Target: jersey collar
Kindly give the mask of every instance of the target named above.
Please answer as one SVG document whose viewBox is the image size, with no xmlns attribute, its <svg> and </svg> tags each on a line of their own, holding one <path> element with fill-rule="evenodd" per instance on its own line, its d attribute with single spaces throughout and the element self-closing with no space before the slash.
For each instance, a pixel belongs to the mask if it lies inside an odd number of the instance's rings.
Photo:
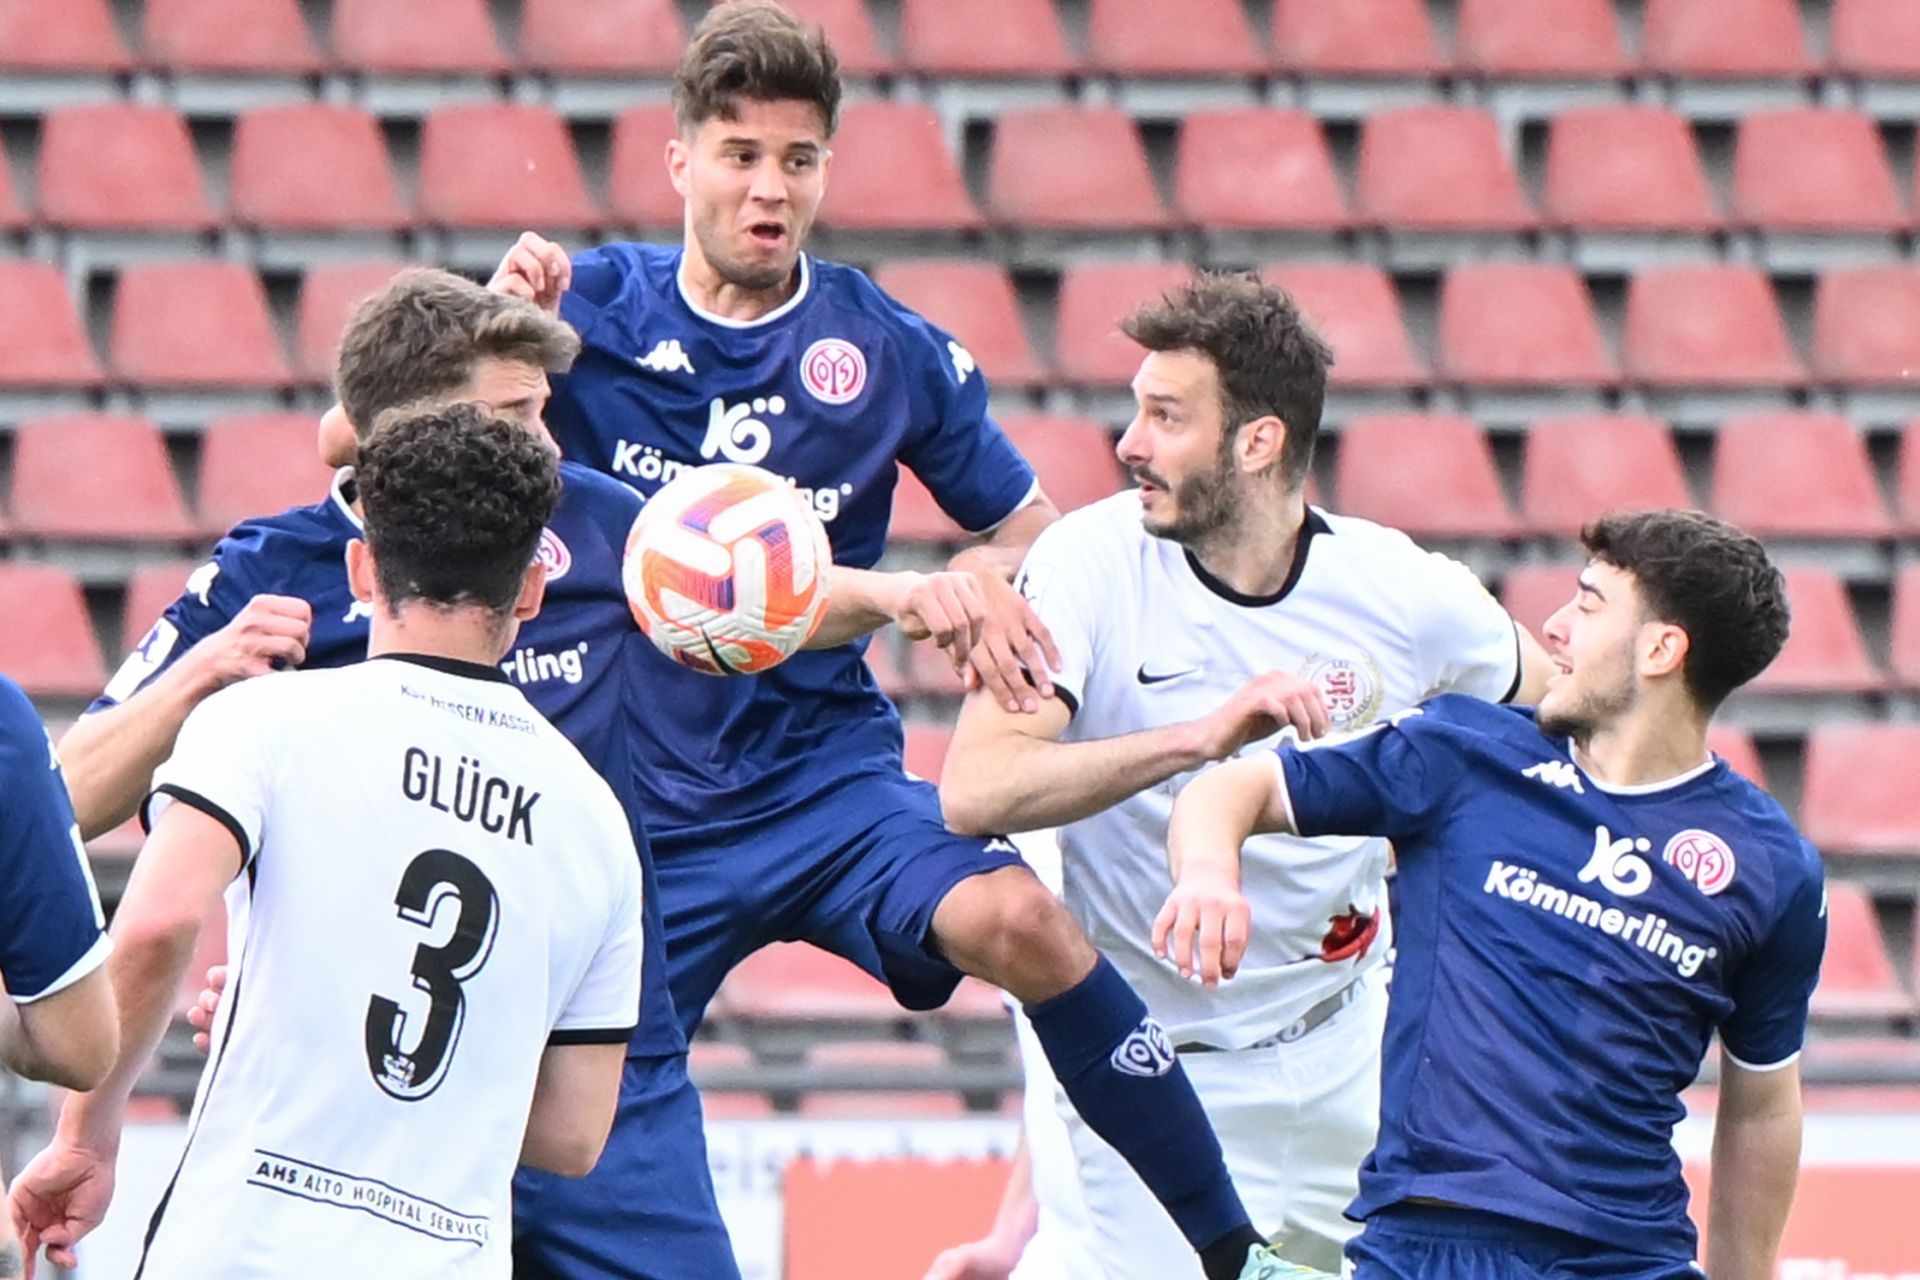
<svg viewBox="0 0 1920 1280">
<path fill-rule="evenodd" d="M 1711 772 L 1721 761 L 1710 752 L 1704 762 L 1672 777 L 1649 783 L 1624 785 L 1603 783 L 1578 763 L 1574 750 L 1574 742 L 1570 738 L 1565 741 L 1565 748 L 1569 759 L 1586 779 L 1599 791 L 1614 796 L 1636 796 L 1654 794 L 1679 788 Z"/>
<path fill-rule="evenodd" d="M 499 667 L 486 664 L 478 664 L 434 654 L 403 652 L 391 652 L 373 656 L 369 660 L 390 660 L 403 662 L 461 677 L 501 683 L 512 683 Z"/>
<path fill-rule="evenodd" d="M 1287 576 L 1279 588 L 1272 594 L 1257 596 L 1240 592 L 1207 571 L 1190 550 L 1182 549 L 1186 562 L 1200 583 L 1210 591 L 1233 604 L 1251 608 L 1264 607 L 1279 603 L 1296 587 L 1304 571 L 1310 543 L 1316 535 L 1331 534 L 1332 530 L 1321 513 L 1308 506 L 1303 524 L 1296 539 L 1293 557 Z"/>
<path fill-rule="evenodd" d="M 354 470 L 350 465 L 336 469 L 333 479 L 330 494 L 331 500 L 341 515 L 358 531 L 364 531 L 364 523 L 353 507 L 358 497 Z"/>
<path fill-rule="evenodd" d="M 812 280 L 811 257 L 803 252 L 798 258 L 799 282 L 792 296 L 778 307 L 764 315 L 752 320 L 738 320 L 717 315 L 697 305 L 687 289 L 684 277 L 685 256 L 683 251 L 675 269 L 675 285 L 682 302 L 697 318 L 718 326 L 735 329 L 750 329 L 770 324 L 793 312 L 809 294 Z"/>
</svg>

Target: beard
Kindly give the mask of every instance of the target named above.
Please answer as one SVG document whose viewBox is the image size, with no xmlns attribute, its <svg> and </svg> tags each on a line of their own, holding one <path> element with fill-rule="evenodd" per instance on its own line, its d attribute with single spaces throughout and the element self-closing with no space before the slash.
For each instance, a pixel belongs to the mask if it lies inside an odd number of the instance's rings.
<svg viewBox="0 0 1920 1280">
<path fill-rule="evenodd" d="M 695 237 L 707 262 L 726 283 L 749 293 L 765 293 L 783 286 L 791 276 L 797 263 L 798 247 L 769 261 L 753 263 L 742 261 L 728 250 L 725 233 L 712 225 L 696 225 Z M 796 234 L 789 243 L 798 246 L 799 238 Z"/>
<path fill-rule="evenodd" d="M 1143 525 L 1149 534 L 1193 548 L 1212 539 L 1233 525 L 1239 513 L 1240 499 L 1237 475 L 1230 462 L 1223 462 L 1210 471 L 1197 473 L 1170 487 L 1159 477 L 1148 472 L 1136 472 L 1136 481 L 1143 476 L 1164 489 L 1174 502 L 1175 512 L 1171 519 L 1157 521 L 1151 517 L 1143 517 Z"/>
<path fill-rule="evenodd" d="M 1594 732 L 1620 717 L 1632 708 L 1637 700 L 1637 690 L 1630 676 L 1623 676 L 1618 680 L 1605 683 L 1581 692 L 1564 703 L 1543 701 L 1536 711 L 1536 722 L 1541 732 L 1550 737 L 1565 737 L 1584 743 Z"/>
</svg>

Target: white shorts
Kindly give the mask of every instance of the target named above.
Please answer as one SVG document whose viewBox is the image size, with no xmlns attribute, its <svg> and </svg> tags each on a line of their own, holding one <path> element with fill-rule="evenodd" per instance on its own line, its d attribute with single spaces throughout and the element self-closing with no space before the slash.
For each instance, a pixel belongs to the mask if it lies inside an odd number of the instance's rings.
<svg viewBox="0 0 1920 1280">
<path fill-rule="evenodd" d="M 1091 1250 L 1092 1230 L 1067 1131 L 1056 1105 L 1058 1086 L 1027 1018 L 1015 1007 L 1014 1021 L 1026 1070 L 1022 1112 L 1039 1224 L 1008 1280 L 1107 1280 Z"/>
<path fill-rule="evenodd" d="M 1230 1174 L 1257 1230 L 1277 1242 L 1284 1257 L 1296 1263 L 1339 1273 L 1344 1245 L 1361 1227 L 1343 1215 L 1357 1193 L 1357 1168 L 1373 1146 L 1378 1123 L 1381 1043 L 1387 1002 L 1384 965 L 1362 978 L 1364 989 L 1351 1003 L 1298 1041 L 1259 1049 L 1181 1054 L 1181 1062 L 1221 1140 Z M 1107 1280 L 1204 1280 L 1196 1254 L 1124 1160 L 1083 1123 L 1053 1083 L 1057 1109 L 1065 1123 L 1088 1216 L 1086 1244 Z M 1033 1141 L 1030 1133 L 1036 1187 L 1072 1176 L 1068 1170 L 1042 1167 L 1060 1154 Z M 1028 1055 L 1029 1091 L 1034 1070 L 1047 1071 L 1044 1058 Z"/>
</svg>

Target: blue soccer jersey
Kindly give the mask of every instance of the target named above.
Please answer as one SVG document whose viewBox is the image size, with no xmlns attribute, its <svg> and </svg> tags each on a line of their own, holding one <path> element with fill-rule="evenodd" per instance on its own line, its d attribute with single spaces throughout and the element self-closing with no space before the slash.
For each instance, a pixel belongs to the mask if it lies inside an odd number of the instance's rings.
<svg viewBox="0 0 1920 1280">
<path fill-rule="evenodd" d="M 1293 820 L 1302 834 L 1363 833 L 1391 837 L 1398 853 L 1398 950 L 1385 1041 L 1380 1132 L 1351 1214 L 1360 1218 L 1412 1198 L 1428 1198 L 1542 1225 L 1643 1254 L 1691 1260 L 1697 1243 L 1671 1132 L 1683 1113 L 1678 1094 L 1693 1081 L 1715 1031 L 1736 1061 L 1759 1070 L 1788 1064 L 1799 1053 L 1826 935 L 1821 861 L 1772 799 L 1717 760 L 1657 787 L 1605 788 L 1573 763 L 1568 742 L 1543 735 L 1529 713 L 1448 694 L 1355 739 L 1306 749 L 1282 747 L 1278 759 Z"/>
<path fill-rule="evenodd" d="M 567 456 L 621 479 L 647 496 L 684 469 L 720 461 L 757 464 L 792 480 L 826 524 L 837 564 L 872 568 L 884 550 L 898 463 L 911 469 L 961 527 L 985 532 L 1016 511 L 1035 491 L 1035 475 L 987 414 L 987 389 L 969 354 L 946 334 L 891 300 L 858 270 L 801 257 L 797 291 L 787 303 L 755 322 L 730 321 L 698 310 L 679 288 L 680 247 L 615 243 L 578 256 L 561 314 L 580 332 L 584 350 L 570 373 L 557 379 L 546 418 Z M 863 642 L 800 654 L 760 676 L 717 679 L 685 671 L 656 653 L 645 658 L 643 677 L 656 710 L 636 742 L 650 823 L 660 844 L 699 841 L 716 824 L 816 801 L 826 779 L 869 768 L 898 772 L 901 743 L 898 719 L 865 668 Z"/>
<path fill-rule="evenodd" d="M 109 951 L 102 911 L 51 739 L 29 700 L 14 682 L 0 675 L 0 794 L 6 801 L 0 808 L 0 973 L 8 998 L 25 1004 L 58 992 L 99 967 Z"/>
<path fill-rule="evenodd" d="M 629 692 L 636 671 L 635 650 L 655 652 L 639 631 L 626 602 L 621 573 L 626 537 L 641 503 L 631 491 L 583 467 L 562 462 L 562 498 L 542 538 L 539 553 L 549 572 L 541 611 L 523 624 L 501 668 L 611 785 L 632 818 L 643 867 L 643 991 L 640 1023 L 631 1046 L 635 1056 L 683 1053 L 685 1046 L 665 980 L 664 940 L 641 804 L 635 802 L 629 743 L 643 712 Z M 313 613 L 305 667 L 344 666 L 366 658 L 370 606 L 354 600 L 345 571 L 346 546 L 363 532 L 352 509 L 348 473 L 342 473 L 325 502 L 242 523 L 229 533 L 123 665 L 90 711 L 121 703 L 160 675 L 194 644 L 229 623 L 257 593 L 297 596 L 310 603 Z"/>
</svg>

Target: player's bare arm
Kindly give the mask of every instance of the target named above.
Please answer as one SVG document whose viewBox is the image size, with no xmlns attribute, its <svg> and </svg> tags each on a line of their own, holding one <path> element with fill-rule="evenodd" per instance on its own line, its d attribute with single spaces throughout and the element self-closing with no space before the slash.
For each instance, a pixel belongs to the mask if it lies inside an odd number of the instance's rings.
<svg viewBox="0 0 1920 1280">
<path fill-rule="evenodd" d="M 627 1046 L 623 1043 L 549 1046 L 543 1053 L 520 1155 L 521 1163 L 569 1177 L 585 1177 L 598 1161 L 614 1120 Z"/>
<path fill-rule="evenodd" d="M 112 988 L 103 966 L 58 991 L 27 1004 L 0 1001 L 0 1064 L 19 1075 L 76 1090 L 89 1090 L 99 1085 L 118 1059 L 118 1024 Z"/>
<path fill-rule="evenodd" d="M 137 861 L 110 930 L 115 946 L 106 968 L 119 1011 L 119 1054 L 111 1072 L 94 1091 L 69 1096 L 60 1113 L 52 1143 L 26 1166 L 11 1186 L 10 1209 L 29 1253 L 45 1247 L 49 1260 L 66 1267 L 76 1266 L 74 1245 L 103 1220 L 113 1193 L 114 1168 L 128 1096 L 171 1020 L 174 994 L 190 962 L 201 924 L 241 865 L 241 848 L 224 824 L 185 804 L 173 804 L 162 813 Z"/>
<path fill-rule="evenodd" d="M 982 541 L 959 552 L 950 560 L 949 569 L 973 574 L 979 583 L 987 611 L 982 633 L 971 652 L 967 686 L 983 688 L 1009 711 L 1035 713 L 1042 700 L 1053 698 L 1053 688 L 1049 673 L 1060 666 L 1060 657 L 1051 634 L 1024 598 L 1010 583 L 1037 536 L 1059 518 L 1059 511 L 1043 492 L 1036 492 L 1033 498 L 991 531 Z"/>
<path fill-rule="evenodd" d="M 1175 963 L 1184 978 L 1197 974 L 1209 988 L 1234 976 L 1246 951 L 1251 912 L 1241 890 L 1241 848 L 1252 834 L 1293 830 L 1281 781 L 1271 754 L 1230 761 L 1200 774 L 1176 798 L 1169 827 L 1168 856 L 1175 887 L 1155 920 L 1152 942 L 1156 954 Z"/>
<path fill-rule="evenodd" d="M 1796 1185 L 1802 1137 L 1802 1103 L 1798 1062 L 1773 1070 L 1755 1071 L 1732 1061 L 1723 1053 L 1712 1157 L 1708 1234 L 1710 1245 L 1707 1272 L 1711 1280 L 1770 1280 Z"/>
<path fill-rule="evenodd" d="M 843 644 L 893 623 L 912 641 L 930 640 L 948 652 L 958 671 L 980 636 L 985 617 L 983 592 L 972 574 L 952 572 L 923 573 L 864 570 L 846 566 L 834 566 L 825 616 L 805 649 L 821 649 Z"/>
<path fill-rule="evenodd" d="M 310 603 L 293 597 L 263 594 L 253 597 L 228 624 L 191 647 L 174 665 L 122 704 L 82 717 L 62 739 L 58 751 L 82 837 L 92 839 L 131 817 L 146 792 L 154 771 L 166 759 L 188 714 L 206 697 L 226 685 L 285 666 L 297 667 L 304 661 L 313 618 Z"/>
<path fill-rule="evenodd" d="M 976 690 L 964 701 L 943 771 L 940 794 L 946 819 L 954 830 L 967 834 L 1005 833 L 1051 827 L 1088 817 L 1181 773 L 1233 755 L 1247 744 L 1290 726 L 1305 739 L 1325 734 L 1330 726 L 1320 694 L 1309 680 L 1277 670 L 1255 677 L 1212 713 L 1196 719 L 1089 742 L 1061 742 L 1072 714 L 1064 702 L 1050 697 L 1031 714 L 1007 710 L 986 690 Z"/>
</svg>

